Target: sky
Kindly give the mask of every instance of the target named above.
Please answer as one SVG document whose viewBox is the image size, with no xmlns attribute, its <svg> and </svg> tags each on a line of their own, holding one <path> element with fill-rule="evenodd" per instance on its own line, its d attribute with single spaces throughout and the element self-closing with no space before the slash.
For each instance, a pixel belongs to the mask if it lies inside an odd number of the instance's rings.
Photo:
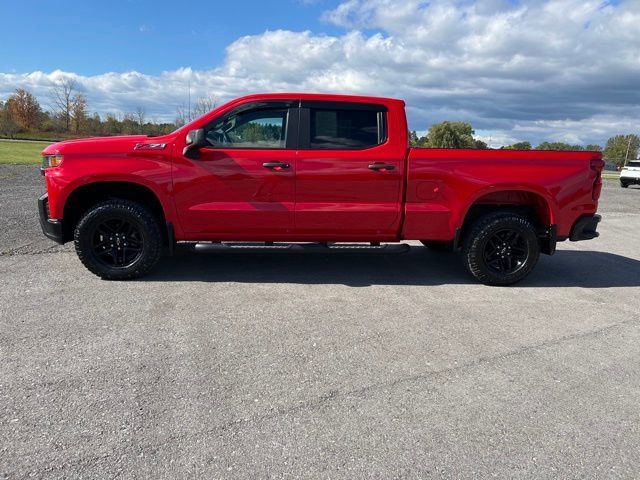
<svg viewBox="0 0 640 480">
<path fill-rule="evenodd" d="M 273 91 L 304 91 L 369 94 L 405 99 L 411 128 L 424 133 L 431 124 L 446 120 L 471 122 L 478 135 L 494 147 L 519 141 L 562 141 L 582 144 L 603 143 L 614 134 L 640 133 L 640 0 L 428 0 L 249 0 L 194 2 L 124 0 L 98 1 L 88 0 L 0 0 L 0 100 L 6 99 L 16 88 L 25 88 L 35 94 L 46 109 L 51 107 L 51 86 L 65 78 L 73 79 L 87 98 L 91 112 L 122 114 L 143 106 L 150 120 L 173 121 L 180 106 L 199 97 L 215 97 L 218 104 L 243 94 Z"/>
</svg>

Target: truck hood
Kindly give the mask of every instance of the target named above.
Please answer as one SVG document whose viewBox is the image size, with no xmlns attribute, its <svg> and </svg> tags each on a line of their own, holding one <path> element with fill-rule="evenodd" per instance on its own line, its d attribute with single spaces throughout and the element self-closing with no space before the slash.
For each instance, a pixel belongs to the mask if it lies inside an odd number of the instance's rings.
<svg viewBox="0 0 640 480">
<path fill-rule="evenodd" d="M 74 140 L 68 140 L 52 144 L 46 147 L 42 152 L 43 155 L 51 155 L 58 154 L 62 155 L 77 154 L 96 154 L 119 153 L 127 153 L 132 151 L 137 144 L 142 143 L 168 143 L 168 136 L 156 137 L 151 137 L 144 135 L 129 135 L 127 136 L 97 137 L 86 138 Z"/>
</svg>

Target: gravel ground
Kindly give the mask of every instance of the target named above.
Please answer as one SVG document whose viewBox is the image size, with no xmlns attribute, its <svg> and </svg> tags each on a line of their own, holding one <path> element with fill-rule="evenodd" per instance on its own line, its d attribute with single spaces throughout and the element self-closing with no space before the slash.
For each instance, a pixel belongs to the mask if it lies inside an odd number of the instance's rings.
<svg viewBox="0 0 640 480">
<path fill-rule="evenodd" d="M 517 287 L 493 288 L 478 285 L 470 278 L 455 255 L 436 254 L 418 246 L 405 255 L 278 252 L 178 253 L 141 282 L 103 282 L 84 270 L 69 246 L 55 247 L 40 234 L 35 203 L 43 184 L 34 167 L 0 167 L 0 310 L 0 478 L 148 477 L 153 478 L 485 478 L 633 478 L 640 472 L 640 420 L 637 407 L 640 399 L 640 250 L 640 188 L 620 189 L 615 181 L 606 181 L 601 204 L 601 237 L 590 242 L 563 243 L 554 257 L 543 256 L 535 272 Z"/>
</svg>

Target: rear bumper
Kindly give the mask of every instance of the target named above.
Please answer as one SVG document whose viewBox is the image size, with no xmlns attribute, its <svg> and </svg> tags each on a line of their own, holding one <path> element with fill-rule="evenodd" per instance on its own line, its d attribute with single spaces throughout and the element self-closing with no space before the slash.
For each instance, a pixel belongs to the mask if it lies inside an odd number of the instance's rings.
<svg viewBox="0 0 640 480">
<path fill-rule="evenodd" d="M 49 219 L 48 199 L 48 195 L 45 194 L 38 199 L 38 207 L 41 227 L 45 236 L 54 241 L 61 244 L 64 244 L 63 225 L 62 220 Z"/>
<path fill-rule="evenodd" d="M 601 215 L 593 215 L 580 218 L 575 224 L 571 231 L 570 240 L 573 241 L 589 240 L 598 237 L 597 226 L 601 219 Z"/>
</svg>

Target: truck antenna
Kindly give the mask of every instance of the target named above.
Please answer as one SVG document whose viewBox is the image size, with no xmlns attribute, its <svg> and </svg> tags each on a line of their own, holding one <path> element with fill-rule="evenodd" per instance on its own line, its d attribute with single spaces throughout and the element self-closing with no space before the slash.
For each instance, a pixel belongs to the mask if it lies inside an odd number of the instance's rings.
<svg viewBox="0 0 640 480">
<path fill-rule="evenodd" d="M 189 122 L 192 120 L 191 115 L 191 94 L 190 77 L 188 80 L 188 120 Z"/>
</svg>

